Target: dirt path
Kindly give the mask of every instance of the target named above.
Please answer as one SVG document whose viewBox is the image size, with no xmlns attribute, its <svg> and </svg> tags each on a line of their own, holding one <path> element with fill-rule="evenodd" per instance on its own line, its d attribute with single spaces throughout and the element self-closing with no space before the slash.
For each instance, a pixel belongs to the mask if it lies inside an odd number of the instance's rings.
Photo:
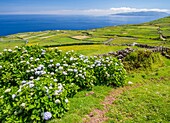
<svg viewBox="0 0 170 123">
<path fill-rule="evenodd" d="M 106 96 L 104 100 L 101 104 L 104 106 L 103 110 L 95 109 L 83 119 L 83 123 L 101 123 L 108 120 L 108 119 L 105 115 L 109 110 L 109 108 L 119 95 L 126 91 L 128 91 L 132 89 L 140 86 L 141 85 L 137 84 L 132 86 L 127 86 L 115 89 L 114 89 L 110 92 L 108 96 Z"/>
</svg>

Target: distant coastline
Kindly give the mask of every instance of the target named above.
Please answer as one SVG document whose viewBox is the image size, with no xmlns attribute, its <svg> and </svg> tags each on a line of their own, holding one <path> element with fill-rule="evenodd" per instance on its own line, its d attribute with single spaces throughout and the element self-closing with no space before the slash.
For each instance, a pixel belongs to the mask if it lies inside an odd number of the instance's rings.
<svg viewBox="0 0 170 123">
<path fill-rule="evenodd" d="M 4 36 L 12 34 L 20 33 L 25 32 L 33 32 L 49 30 L 85 30 L 97 28 L 100 28 L 108 26 L 112 26 L 128 24 L 137 24 L 154 20 L 160 18 L 159 16 L 151 16 L 135 17 L 115 15 L 109 16 L 94 16 L 76 15 L 72 15 L 74 16 L 68 15 L 0 15 L 0 36 Z"/>
</svg>

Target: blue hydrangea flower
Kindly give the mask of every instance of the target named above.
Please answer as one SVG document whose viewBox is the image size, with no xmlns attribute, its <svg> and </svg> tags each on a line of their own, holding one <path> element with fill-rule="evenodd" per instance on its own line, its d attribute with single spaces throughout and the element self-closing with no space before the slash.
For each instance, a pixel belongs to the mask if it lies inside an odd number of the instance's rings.
<svg viewBox="0 0 170 123">
<path fill-rule="evenodd" d="M 52 114 L 49 112 L 44 112 L 43 117 L 44 120 L 48 120 L 52 118 Z"/>
</svg>

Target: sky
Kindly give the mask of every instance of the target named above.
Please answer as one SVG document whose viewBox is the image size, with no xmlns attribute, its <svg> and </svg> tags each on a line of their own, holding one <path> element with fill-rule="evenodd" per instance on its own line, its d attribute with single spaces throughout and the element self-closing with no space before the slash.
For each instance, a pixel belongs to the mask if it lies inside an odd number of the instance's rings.
<svg viewBox="0 0 170 123">
<path fill-rule="evenodd" d="M 66 14 L 73 15 L 71 14 L 84 15 L 104 15 L 117 13 L 128 12 L 147 11 L 153 11 L 166 12 L 170 13 L 170 0 L 0 0 L 0 14 Z"/>
</svg>

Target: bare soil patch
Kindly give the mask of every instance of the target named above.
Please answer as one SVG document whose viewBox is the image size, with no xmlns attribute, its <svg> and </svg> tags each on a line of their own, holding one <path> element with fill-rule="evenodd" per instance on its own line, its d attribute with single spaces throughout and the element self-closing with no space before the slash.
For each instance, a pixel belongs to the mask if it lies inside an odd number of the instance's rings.
<svg viewBox="0 0 170 123">
<path fill-rule="evenodd" d="M 100 103 L 104 106 L 103 110 L 98 109 L 94 109 L 90 114 L 86 115 L 85 119 L 84 117 L 83 119 L 83 123 L 101 123 L 108 120 L 108 119 L 105 115 L 109 110 L 109 108 L 119 95 L 126 91 L 128 91 L 132 89 L 141 86 L 138 84 L 133 86 L 131 85 L 127 86 L 118 88 L 117 89 L 113 89 L 109 94 L 109 95 L 105 97 L 104 101 Z"/>
<path fill-rule="evenodd" d="M 80 40 L 90 38 L 89 36 L 73 36 L 72 38 Z"/>
</svg>

